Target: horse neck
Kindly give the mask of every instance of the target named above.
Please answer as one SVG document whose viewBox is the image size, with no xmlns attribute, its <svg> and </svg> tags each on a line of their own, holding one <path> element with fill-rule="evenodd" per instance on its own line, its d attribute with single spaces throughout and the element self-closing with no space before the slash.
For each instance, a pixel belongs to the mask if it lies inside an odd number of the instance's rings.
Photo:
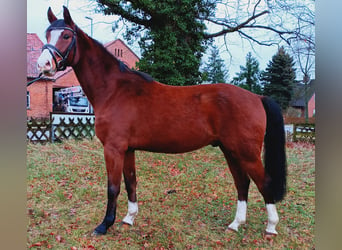
<svg viewBox="0 0 342 250">
<path fill-rule="evenodd" d="M 120 73 L 118 62 L 114 57 L 97 42 L 84 33 L 78 36 L 78 42 L 77 44 L 80 57 L 76 65 L 72 67 L 82 88 L 96 112 L 96 107 L 100 106 L 103 101 L 107 99 L 106 97 L 114 92 L 116 88 L 117 77 Z"/>
</svg>

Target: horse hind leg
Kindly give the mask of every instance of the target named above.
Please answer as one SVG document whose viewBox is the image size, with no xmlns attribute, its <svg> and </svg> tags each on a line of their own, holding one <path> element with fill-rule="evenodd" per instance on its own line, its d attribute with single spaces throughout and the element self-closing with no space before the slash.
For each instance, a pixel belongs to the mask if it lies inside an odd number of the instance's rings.
<svg viewBox="0 0 342 250">
<path fill-rule="evenodd" d="M 266 173 L 262 163 L 261 159 L 259 159 L 255 162 L 245 162 L 243 167 L 246 167 L 248 174 L 252 179 L 255 183 L 259 191 L 262 195 L 264 199 L 266 205 L 266 209 L 268 217 L 268 221 L 266 229 L 266 235 L 277 235 L 276 227 L 279 221 L 279 218 L 275 204 L 272 190 L 269 185 L 270 179 Z"/>
<path fill-rule="evenodd" d="M 127 192 L 128 198 L 128 212 L 126 216 L 125 216 L 123 220 L 123 224 L 127 224 L 132 226 L 136 217 L 138 213 L 138 206 L 136 194 L 136 184 L 137 184 L 136 180 L 135 159 L 134 151 L 127 151 L 125 155 L 124 166 L 123 171 L 125 184 Z"/>
<path fill-rule="evenodd" d="M 239 226 L 245 223 L 246 222 L 247 208 L 248 192 L 250 183 L 250 179 L 244 170 L 239 166 L 239 162 L 229 155 L 229 153 L 223 148 L 221 148 L 224 154 L 229 166 L 231 172 L 234 179 L 234 182 L 237 190 L 238 196 L 237 206 L 236 213 L 235 217 L 232 223 L 228 226 L 228 230 L 238 231 Z"/>
<path fill-rule="evenodd" d="M 239 160 L 233 157 L 226 151 L 222 149 L 226 158 L 231 172 L 233 176 L 235 185 L 237 189 L 238 195 L 237 208 L 235 218 L 234 220 L 228 227 L 229 230 L 238 231 L 239 226 L 246 222 L 248 191 L 250 182 L 250 178 L 255 182 L 257 187 L 259 191 L 262 195 L 265 201 L 268 218 L 268 221 L 266 229 L 266 235 L 277 235 L 276 227 L 279 221 L 276 207 L 274 203 L 272 192 L 268 187 L 268 183 L 269 181 L 265 174 L 264 168 L 262 164 L 261 158 L 257 157 L 255 161 L 251 161 Z"/>
</svg>

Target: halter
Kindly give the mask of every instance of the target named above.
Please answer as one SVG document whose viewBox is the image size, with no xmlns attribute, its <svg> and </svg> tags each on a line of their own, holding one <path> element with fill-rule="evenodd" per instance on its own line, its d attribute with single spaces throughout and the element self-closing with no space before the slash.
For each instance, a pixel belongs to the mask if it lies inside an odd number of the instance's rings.
<svg viewBox="0 0 342 250">
<path fill-rule="evenodd" d="M 73 33 L 73 35 L 72 40 L 64 54 L 54 46 L 50 44 L 47 44 L 43 45 L 42 50 L 43 51 L 44 49 L 48 49 L 48 50 L 52 56 L 56 65 L 57 71 L 62 71 L 66 69 L 67 65 L 66 66 L 67 59 L 73 47 L 74 49 L 74 53 L 72 61 L 73 61 L 75 56 L 76 50 L 76 32 L 72 29 L 68 27 L 50 27 L 46 30 L 56 30 L 60 29 L 72 31 Z M 56 54 L 59 58 L 63 59 L 59 61 L 57 61 L 55 54 Z"/>
</svg>

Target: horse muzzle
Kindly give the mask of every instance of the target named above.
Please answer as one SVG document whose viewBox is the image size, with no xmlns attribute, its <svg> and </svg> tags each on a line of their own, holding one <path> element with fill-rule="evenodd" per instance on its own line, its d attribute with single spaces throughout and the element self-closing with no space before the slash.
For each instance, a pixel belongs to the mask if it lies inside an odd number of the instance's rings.
<svg viewBox="0 0 342 250">
<path fill-rule="evenodd" d="M 44 49 L 38 59 L 37 64 L 38 71 L 46 76 L 54 76 L 57 71 L 57 66 L 49 50 L 48 49 Z"/>
</svg>

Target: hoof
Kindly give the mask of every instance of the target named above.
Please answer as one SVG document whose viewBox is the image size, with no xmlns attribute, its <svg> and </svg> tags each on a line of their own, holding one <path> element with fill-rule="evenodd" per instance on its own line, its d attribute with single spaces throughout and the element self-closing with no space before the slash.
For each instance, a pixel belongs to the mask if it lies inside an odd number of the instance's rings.
<svg viewBox="0 0 342 250">
<path fill-rule="evenodd" d="M 132 226 L 130 224 L 123 222 L 121 222 L 120 227 L 125 230 L 129 230 Z"/>
<path fill-rule="evenodd" d="M 274 239 L 277 235 L 277 234 L 266 232 L 265 231 L 265 235 L 264 238 L 270 242 L 272 243 Z"/>
<path fill-rule="evenodd" d="M 233 229 L 228 227 L 225 231 L 227 234 L 235 234 L 239 231 L 237 231 Z"/>
<path fill-rule="evenodd" d="M 96 237 L 101 236 L 106 234 L 106 232 L 104 233 L 99 232 L 95 230 L 91 233 L 92 238 L 93 237 Z"/>
<path fill-rule="evenodd" d="M 96 228 L 95 228 L 91 235 L 92 236 L 101 236 L 106 234 L 107 233 L 107 229 L 106 229 L 105 225 L 101 224 Z"/>
</svg>

